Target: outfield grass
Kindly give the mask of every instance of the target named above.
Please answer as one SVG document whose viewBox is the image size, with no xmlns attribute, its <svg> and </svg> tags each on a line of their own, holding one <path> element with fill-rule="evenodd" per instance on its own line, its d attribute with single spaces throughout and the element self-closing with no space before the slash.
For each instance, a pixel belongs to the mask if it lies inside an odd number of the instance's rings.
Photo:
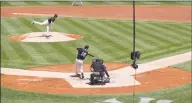
<svg viewBox="0 0 192 103">
<path fill-rule="evenodd" d="M 36 93 L 20 91 L 15 90 L 6 88 L 1 86 L 1 102 L 4 103 L 97 103 L 95 102 L 105 103 L 101 101 L 112 98 L 117 98 L 117 100 L 122 102 L 123 103 L 133 103 L 133 95 L 131 94 L 111 95 L 92 95 L 94 96 L 86 95 L 62 95 L 44 94 Z M 148 92 L 140 93 L 136 93 L 135 96 L 135 103 L 139 103 L 140 97 L 143 97 L 154 98 L 156 99 L 149 103 L 156 103 L 156 100 L 160 100 L 163 99 L 168 100 L 172 100 L 172 102 L 170 103 L 191 103 L 191 89 L 192 83 L 190 83 L 185 85 L 176 87 L 177 88 L 171 88 L 160 90 Z M 191 68 L 191 61 L 177 65 L 173 66 L 181 69 L 190 70 Z"/>
<path fill-rule="evenodd" d="M 1 4 L 1 6 L 30 6 L 45 5 L 71 5 L 72 3 L 72 1 L 14 1 L 16 2 L 12 1 L 6 2 L 8 1 L 2 1 Z M 157 2 L 151 1 L 138 1 L 137 0 L 136 5 L 186 5 L 190 6 L 191 4 L 191 2 L 189 1 L 155 1 Z M 132 2 L 130 1 L 83 1 L 83 4 L 86 5 L 132 5 Z M 80 2 L 76 2 L 76 4 L 80 4 Z"/>
<path fill-rule="evenodd" d="M 1 51 L 2 58 L 1 56 L 2 67 L 25 68 L 37 66 L 52 65 L 58 64 L 73 63 L 75 59 L 76 55 L 76 47 L 81 47 L 86 44 L 90 44 L 90 52 L 97 57 L 102 58 L 107 62 L 123 62 L 130 63 L 130 53 L 132 50 L 132 21 L 126 20 L 117 20 L 95 19 L 66 18 L 65 19 L 61 17 L 57 20 L 60 22 L 55 22 L 53 25 L 54 30 L 57 32 L 61 32 L 77 34 L 84 36 L 84 38 L 76 41 L 63 42 L 57 43 L 28 43 L 8 41 L 8 37 L 12 35 L 16 35 L 28 33 L 33 32 L 45 31 L 45 27 L 37 25 L 32 25 L 31 22 L 33 20 L 44 20 L 45 16 L 44 18 L 5 18 L 1 19 L 2 26 L 1 24 L 1 41 L 2 53 Z M 175 23 L 169 22 L 165 23 L 157 22 L 150 22 L 138 21 L 136 25 L 136 50 L 140 50 L 142 53 L 141 59 L 137 62 L 141 63 L 165 57 L 170 55 L 174 55 L 180 53 L 191 51 L 191 23 Z M 92 58 L 88 57 L 84 62 L 90 62 Z"/>
</svg>

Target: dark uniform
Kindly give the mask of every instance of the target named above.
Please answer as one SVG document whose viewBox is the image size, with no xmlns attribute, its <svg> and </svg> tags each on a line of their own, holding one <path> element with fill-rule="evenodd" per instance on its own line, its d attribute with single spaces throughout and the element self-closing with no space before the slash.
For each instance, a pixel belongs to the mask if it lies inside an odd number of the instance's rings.
<svg viewBox="0 0 192 103">
<path fill-rule="evenodd" d="M 83 48 L 77 48 L 78 52 L 77 57 L 77 59 L 84 60 L 87 55 L 88 55 L 88 51 Z"/>
<path fill-rule="evenodd" d="M 75 71 L 78 76 L 77 68 L 78 70 L 80 67 L 81 77 L 79 77 L 83 79 L 84 78 L 83 69 L 83 60 L 87 57 L 85 56 L 89 55 L 93 57 L 93 55 L 89 54 L 88 51 L 89 46 L 87 45 L 83 48 L 77 48 L 78 51 L 77 56 L 75 62 Z"/>
<path fill-rule="evenodd" d="M 50 18 L 45 20 L 46 21 L 40 22 L 36 21 L 32 21 L 32 25 L 33 24 L 45 25 L 46 27 L 46 32 L 49 33 L 51 27 L 51 23 L 53 23 L 58 16 L 56 13 L 54 16 Z M 42 36 L 46 36 L 44 37 L 49 38 L 51 35 L 46 34 L 48 35 L 43 34 Z"/>
<path fill-rule="evenodd" d="M 96 59 L 96 60 L 92 62 L 91 68 L 93 69 L 92 72 L 94 73 L 90 74 L 90 84 L 92 85 L 96 83 L 100 83 L 99 82 L 103 84 L 103 83 L 106 84 L 104 83 L 109 83 L 110 81 L 109 75 L 106 69 L 106 67 L 103 63 L 103 60 Z M 105 73 L 106 74 L 108 78 L 105 77 Z"/>
<path fill-rule="evenodd" d="M 100 72 L 102 77 L 103 76 L 105 75 L 103 74 L 104 72 L 107 76 L 108 78 L 109 76 L 109 75 L 106 69 L 106 67 L 100 60 L 96 60 L 96 61 L 92 63 L 91 67 L 93 68 L 93 72 Z"/>
<path fill-rule="evenodd" d="M 48 19 L 48 23 L 50 24 L 56 20 L 54 19 L 56 18 L 52 17 Z"/>
</svg>

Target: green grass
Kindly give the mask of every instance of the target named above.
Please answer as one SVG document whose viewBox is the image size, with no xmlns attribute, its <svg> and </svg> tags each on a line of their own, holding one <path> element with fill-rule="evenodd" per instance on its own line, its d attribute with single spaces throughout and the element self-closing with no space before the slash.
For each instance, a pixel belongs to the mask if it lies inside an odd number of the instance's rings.
<svg viewBox="0 0 192 103">
<path fill-rule="evenodd" d="M 12 35 L 16 35 L 28 33 L 32 32 L 45 31 L 45 27 L 37 25 L 32 25 L 30 24 L 32 20 L 36 20 L 41 21 L 45 18 L 4 18 L 0 20 L 3 25 L 1 25 L 1 39 L 2 45 L 1 43 L 2 53 L 1 62 L 2 67 L 26 68 L 38 66 L 50 65 L 70 63 L 74 63 L 74 60 L 76 56 L 76 47 L 81 47 L 86 44 L 90 44 L 90 52 L 97 57 L 102 58 L 107 62 L 130 62 L 129 54 L 132 50 L 132 22 L 128 20 L 120 20 L 94 19 L 72 18 L 65 18 L 64 20 L 61 16 L 58 20 L 60 22 L 55 22 L 53 25 L 54 30 L 58 32 L 63 32 L 68 33 L 79 34 L 84 36 L 84 38 L 76 41 L 63 42 L 57 43 L 28 43 L 8 41 L 8 37 Z M 160 22 L 138 21 L 136 25 L 137 25 L 136 36 L 136 48 L 142 52 L 141 59 L 137 62 L 141 63 L 161 58 L 168 56 L 190 51 L 191 49 L 191 23 L 175 23 L 169 22 L 163 23 Z M 84 62 L 91 62 L 91 57 L 88 57 Z M 22 28 L 16 28 L 20 26 Z M 116 52 L 110 52 L 114 50 Z"/>
<path fill-rule="evenodd" d="M 74 63 L 76 55 L 76 47 L 81 47 L 86 44 L 90 44 L 90 52 L 96 56 L 102 58 L 106 61 L 112 61 L 130 63 L 130 59 L 129 55 L 132 50 L 132 21 L 126 20 L 116 20 L 94 19 L 72 18 L 64 18 L 60 17 L 58 21 L 53 24 L 54 30 L 60 32 L 70 33 L 84 35 L 83 39 L 75 41 L 55 43 L 33 43 L 11 42 L 7 40 L 9 36 L 33 32 L 45 31 L 45 27 L 30 24 L 32 20 L 44 20 L 44 18 L 1 18 L 1 67 L 25 68 L 48 65 Z M 137 21 L 137 33 L 136 48 L 142 52 L 141 59 L 137 62 L 141 63 L 173 55 L 191 51 L 191 23 L 156 22 L 154 21 Z M 132 94 L 116 95 L 98 95 L 92 96 L 88 95 L 62 95 L 44 94 L 20 91 L 3 87 L 1 85 L 1 102 L 4 103 L 91 103 L 100 102 L 106 99 L 115 98 L 123 103 L 133 103 Z M 142 93 L 136 93 L 135 98 L 136 103 L 139 103 L 139 98 L 142 97 L 156 98 L 156 100 L 166 99 L 171 100 L 175 103 L 191 103 L 191 83 L 172 88 Z M 37 5 L 71 5 L 71 2 L 5 2 L 1 2 L 1 6 L 18 6 L 22 5 L 26 6 Z M 190 2 L 137 2 L 137 4 L 146 5 L 190 5 Z M 114 4 L 119 5 L 130 5 L 132 2 L 83 2 L 87 5 L 109 5 Z M 179 68 L 189 71 L 191 71 L 191 61 L 173 66 Z M 92 58 L 88 57 L 85 62 L 90 62 Z M 149 103 L 157 103 L 153 101 Z"/>
<path fill-rule="evenodd" d="M 192 72 L 192 61 L 190 61 L 192 60 L 188 61 L 184 63 L 173 66 L 171 67 L 181 68 L 188 71 Z"/>
<path fill-rule="evenodd" d="M 32 25 L 30 24 L 32 20 L 37 20 L 41 21 L 45 18 L 2 18 L 0 22 L 4 25 L 1 25 L 1 42 L 2 42 L 1 46 L 2 50 L 1 55 L 1 63 L 2 67 L 26 68 L 38 66 L 50 65 L 70 63 L 74 63 L 76 55 L 76 47 L 81 47 L 86 44 L 90 44 L 90 52 L 97 57 L 102 58 L 107 62 L 125 62 L 130 63 L 129 54 L 132 50 L 132 21 L 126 20 L 115 20 L 99 19 L 67 18 L 63 19 L 61 16 L 53 25 L 54 31 L 61 32 L 77 34 L 83 35 L 85 38 L 75 41 L 64 42 L 56 43 L 30 43 L 7 41 L 8 37 L 12 35 L 16 35 L 28 33 L 32 32 L 45 31 L 45 27 L 37 25 Z M 140 50 L 142 54 L 141 59 L 137 62 L 141 63 L 161 58 L 168 56 L 186 52 L 191 51 L 191 24 L 189 23 L 156 22 L 142 21 L 138 21 L 136 25 L 137 25 L 136 36 L 136 46 L 137 50 Z M 88 57 L 84 62 L 90 62 L 92 58 Z M 22 28 L 16 28 L 20 26 Z"/>
<path fill-rule="evenodd" d="M 86 95 L 60 95 L 48 94 L 44 94 L 28 92 L 20 91 L 12 89 L 10 89 L 1 86 L 1 102 L 4 103 L 94 103 L 96 102 L 105 103 L 101 101 L 112 98 L 117 98 L 117 100 L 122 102 L 123 103 L 133 103 L 133 95 L 131 94 L 110 95 L 92 95 L 94 96 Z M 171 88 L 153 91 L 149 92 L 137 93 L 135 95 L 135 103 L 139 103 L 140 98 L 143 97 L 151 98 L 155 98 L 155 100 L 149 103 L 156 103 L 157 100 L 163 100 L 161 99 L 168 100 L 172 100 L 173 103 L 191 103 L 191 89 L 192 83 L 189 83 L 175 88 Z M 172 67 L 175 67 L 186 70 L 190 70 L 191 68 L 191 61 L 176 65 Z"/>
<path fill-rule="evenodd" d="M 97 102 L 103 103 L 105 102 L 101 102 L 107 99 L 116 98 L 117 98 L 117 100 L 123 103 L 133 103 L 133 98 L 132 94 L 112 95 L 106 95 L 98 96 L 100 95 L 92 96 L 83 96 L 75 95 L 77 96 L 71 95 L 60 95 L 44 94 L 28 92 L 19 91 L 10 89 L 3 87 L 1 87 L 1 102 L 4 103 L 93 103 Z M 136 93 L 135 96 L 135 103 L 139 103 L 140 99 L 140 97 L 155 98 L 155 101 L 149 102 L 152 103 L 156 103 L 157 100 L 172 100 L 173 102 L 174 103 L 191 103 L 191 83 L 188 84 L 183 86 L 175 87 L 177 88 L 166 89 L 158 91 L 155 91 L 143 93 Z"/>
<path fill-rule="evenodd" d="M 2 1 L 1 4 L 1 6 L 30 6 L 45 5 L 71 5 L 72 3 L 72 1 Z M 157 2 L 156 0 L 156 2 L 152 1 L 138 1 L 137 0 L 136 5 L 189 5 L 190 7 L 191 3 L 190 1 L 161 1 Z M 86 5 L 132 5 L 132 2 L 128 1 L 83 1 L 83 4 Z M 79 2 L 76 2 L 76 4 L 79 4 Z"/>
</svg>

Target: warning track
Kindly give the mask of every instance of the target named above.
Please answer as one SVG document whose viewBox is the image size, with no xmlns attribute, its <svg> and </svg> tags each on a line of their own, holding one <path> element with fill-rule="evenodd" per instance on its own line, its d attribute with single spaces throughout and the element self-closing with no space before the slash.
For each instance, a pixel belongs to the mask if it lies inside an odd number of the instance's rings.
<svg viewBox="0 0 192 103">
<path fill-rule="evenodd" d="M 132 6 L 128 6 L 120 5 L 121 6 L 115 5 L 116 6 L 108 5 L 101 5 L 97 6 L 76 6 L 78 7 L 72 6 L 30 6 L 10 7 L 1 7 L 2 12 L 1 13 L 1 17 L 12 17 L 31 16 L 49 16 L 50 14 L 54 14 L 56 13 L 63 16 L 72 17 L 80 17 L 106 18 L 126 19 L 131 19 L 132 21 Z M 149 6 L 136 6 L 136 20 L 149 20 L 166 21 L 185 22 L 191 22 L 191 6 L 151 6 L 147 5 Z M 40 14 L 38 15 L 33 15 L 35 14 Z"/>
</svg>

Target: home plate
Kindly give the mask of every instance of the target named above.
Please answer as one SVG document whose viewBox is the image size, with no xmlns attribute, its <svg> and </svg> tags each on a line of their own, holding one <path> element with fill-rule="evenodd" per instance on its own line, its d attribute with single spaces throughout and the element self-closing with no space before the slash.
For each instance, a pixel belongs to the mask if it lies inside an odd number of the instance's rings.
<svg viewBox="0 0 192 103">
<path fill-rule="evenodd" d="M 18 35 L 9 37 L 10 42 L 11 41 L 15 41 L 28 42 L 60 42 L 69 41 L 76 40 L 81 38 L 83 37 L 79 35 L 69 34 L 57 32 L 48 32 L 50 33 L 44 32 L 33 32 L 25 34 L 21 35 Z"/>
<path fill-rule="evenodd" d="M 81 79 L 77 77 L 68 77 L 64 79 L 66 80 L 70 83 L 73 88 L 101 88 L 116 87 L 120 87 L 129 86 L 138 85 L 142 84 L 133 78 L 135 77 L 128 75 L 123 75 L 119 72 L 117 71 L 114 73 L 110 73 L 109 71 L 110 76 L 111 75 L 110 79 L 110 83 L 106 83 L 105 85 L 89 85 L 90 81 L 89 79 L 90 77 L 90 73 L 84 73 L 85 78 L 83 79 Z"/>
</svg>

